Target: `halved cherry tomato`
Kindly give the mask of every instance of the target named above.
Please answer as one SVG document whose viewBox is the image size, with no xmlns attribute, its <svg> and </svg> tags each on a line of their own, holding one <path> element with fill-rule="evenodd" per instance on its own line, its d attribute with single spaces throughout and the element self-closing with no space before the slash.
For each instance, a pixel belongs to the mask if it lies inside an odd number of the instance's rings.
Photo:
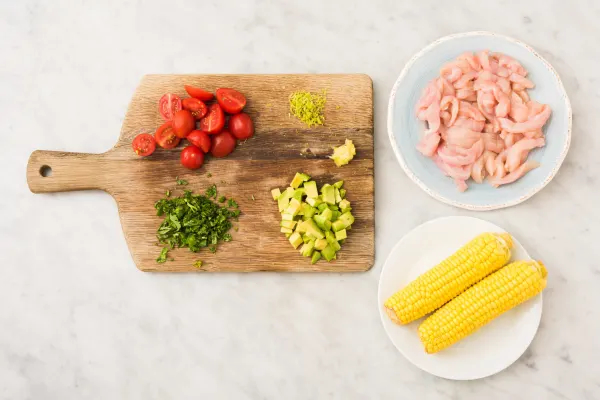
<svg viewBox="0 0 600 400">
<path fill-rule="evenodd" d="M 212 140 L 211 153 L 214 157 L 220 158 L 228 155 L 234 150 L 236 143 L 234 136 L 228 131 L 222 131 L 222 132 L 214 136 Z"/>
<path fill-rule="evenodd" d="M 190 145 L 183 149 L 180 156 L 181 164 L 185 167 L 192 170 L 197 169 L 201 167 L 204 161 L 204 154 L 197 146 Z"/>
<path fill-rule="evenodd" d="M 246 99 L 243 94 L 233 89 L 227 88 L 220 88 L 216 90 L 216 97 L 219 104 L 225 112 L 231 114 L 235 114 L 239 113 L 243 109 L 246 104 Z"/>
<path fill-rule="evenodd" d="M 184 85 L 184 87 L 187 93 L 192 97 L 206 102 L 211 100 L 215 97 L 212 93 L 197 87 L 192 86 L 188 85 Z"/>
<path fill-rule="evenodd" d="M 186 110 L 180 110 L 174 115 L 172 123 L 173 130 L 179 138 L 185 138 L 195 127 L 195 120 L 190 111 Z"/>
<path fill-rule="evenodd" d="M 194 130 L 188 135 L 186 139 L 193 145 L 200 148 L 204 153 L 209 153 L 211 146 L 211 140 L 207 133 L 199 130 Z"/>
<path fill-rule="evenodd" d="M 225 116 L 221 108 L 218 103 L 216 103 L 209 106 L 208 114 L 200 120 L 199 129 L 208 133 L 209 134 L 216 134 L 220 132 L 223 128 L 225 124 Z"/>
<path fill-rule="evenodd" d="M 168 93 L 162 96 L 159 102 L 159 111 L 162 117 L 167 121 L 172 119 L 175 113 L 182 109 L 182 104 L 181 99 L 177 95 Z"/>
<path fill-rule="evenodd" d="M 198 120 L 205 116 L 208 112 L 208 108 L 204 102 L 195 98 L 187 98 L 182 100 L 182 105 L 183 109 L 190 111 L 195 119 Z"/>
<path fill-rule="evenodd" d="M 253 136 L 254 132 L 253 122 L 247 113 L 239 113 L 231 116 L 229 120 L 228 125 L 230 131 L 236 138 L 240 140 L 244 140 L 249 138 Z"/>
<path fill-rule="evenodd" d="M 147 133 L 143 133 L 136 136 L 133 141 L 132 144 L 133 149 L 137 155 L 143 157 L 151 155 L 155 151 L 156 147 L 156 143 L 155 138 L 151 135 Z"/>
<path fill-rule="evenodd" d="M 155 134 L 155 139 L 159 146 L 165 149 L 170 149 L 175 148 L 179 144 L 180 140 L 175 134 L 173 130 L 171 121 L 167 121 L 162 125 L 158 128 Z"/>
</svg>

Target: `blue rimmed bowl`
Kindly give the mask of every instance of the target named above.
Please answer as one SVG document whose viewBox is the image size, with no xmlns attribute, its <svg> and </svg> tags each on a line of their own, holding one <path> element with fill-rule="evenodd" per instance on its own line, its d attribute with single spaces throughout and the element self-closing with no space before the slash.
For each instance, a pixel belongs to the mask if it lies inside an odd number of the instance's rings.
<svg viewBox="0 0 600 400">
<path fill-rule="evenodd" d="M 571 142 L 572 113 L 569 99 L 559 76 L 552 66 L 531 47 L 518 40 L 490 32 L 470 32 L 446 36 L 435 41 L 411 58 L 402 71 L 391 91 L 388 108 L 388 134 L 399 163 L 411 180 L 433 197 L 445 203 L 465 209 L 483 211 L 513 206 L 526 200 L 546 186 L 555 176 L 567 154 Z M 544 127 L 546 146 L 531 152 L 529 158 L 540 162 L 541 166 L 533 170 L 514 183 L 495 188 L 485 182 L 481 184 L 469 181 L 469 189 L 465 192 L 458 191 L 452 179 L 444 175 L 431 159 L 424 156 L 415 149 L 425 129 L 424 123 L 416 118 L 414 111 L 416 103 L 427 84 L 438 75 L 441 66 L 467 51 L 485 50 L 504 53 L 518 60 L 529 72 L 528 78 L 537 85 L 528 91 L 531 98 L 541 103 L 548 104 L 552 110 L 552 116 Z"/>
</svg>

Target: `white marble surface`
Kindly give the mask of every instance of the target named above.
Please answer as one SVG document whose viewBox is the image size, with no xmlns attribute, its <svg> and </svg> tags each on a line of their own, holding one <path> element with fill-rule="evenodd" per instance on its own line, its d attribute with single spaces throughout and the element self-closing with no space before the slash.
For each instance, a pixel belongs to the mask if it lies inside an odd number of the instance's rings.
<svg viewBox="0 0 600 400">
<path fill-rule="evenodd" d="M 201 1 L 0 1 L 0 165 L 3 192 L 0 198 L 0 399 L 322 399 L 600 399 L 600 246 L 599 177 L 600 76 L 598 48 L 600 7 L 596 1 L 454 1 L 450 7 L 438 1 Z M 30 152 L 39 148 L 101 153 L 115 143 L 129 98 L 144 73 L 199 73 L 203 72 L 256 73 L 295 72 L 364 72 L 374 79 L 376 127 L 376 265 L 364 274 L 239 274 L 161 275 L 141 273 L 134 267 L 121 232 L 115 202 L 105 193 L 31 195 L 25 183 L 25 165 Z M 401 172 L 388 143 L 385 127 L 387 95 L 404 62 L 424 45 L 445 34 L 482 28 L 517 37 L 537 48 L 560 72 L 574 107 L 573 145 L 562 170 L 549 186 L 525 204 L 503 211 L 480 213 L 460 211 L 430 199 Z M 516 364 L 494 377 L 474 382 L 454 382 L 435 378 L 415 368 L 396 351 L 382 329 L 377 310 L 377 281 L 385 258 L 400 237 L 420 223 L 444 215 L 475 215 L 499 224 L 514 233 L 536 257 L 544 258 L 550 272 L 541 327 L 530 349 Z"/>
</svg>

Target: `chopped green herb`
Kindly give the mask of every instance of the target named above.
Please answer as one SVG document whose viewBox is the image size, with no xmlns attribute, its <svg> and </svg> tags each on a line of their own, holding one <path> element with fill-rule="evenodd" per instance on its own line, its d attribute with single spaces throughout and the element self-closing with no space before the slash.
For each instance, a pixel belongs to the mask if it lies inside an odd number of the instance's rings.
<svg viewBox="0 0 600 400">
<path fill-rule="evenodd" d="M 215 245 L 211 245 L 210 247 L 209 245 L 209 251 L 212 253 L 216 253 L 217 249 Z"/>
<path fill-rule="evenodd" d="M 235 226 L 234 229 L 236 232 L 237 232 L 239 228 L 237 227 L 239 226 Z"/>
<path fill-rule="evenodd" d="M 228 205 L 229 207 L 238 208 L 238 204 L 235 200 L 231 199 L 228 200 Z"/>
<path fill-rule="evenodd" d="M 212 177 L 212 173 L 209 172 L 207 175 L 208 178 Z"/>
<path fill-rule="evenodd" d="M 205 193 L 207 197 L 212 198 L 216 198 L 217 194 L 217 189 L 215 184 L 214 184 L 208 188 Z"/>
<path fill-rule="evenodd" d="M 168 247 L 163 247 L 159 256 L 156 260 L 157 263 L 163 263 L 167 261 L 167 257 L 169 249 Z"/>
<path fill-rule="evenodd" d="M 201 260 L 199 260 L 195 262 L 194 265 L 197 268 L 201 268 L 203 263 Z"/>
<path fill-rule="evenodd" d="M 166 194 L 165 192 L 166 197 L 170 197 L 171 193 L 170 190 L 166 190 Z"/>
<path fill-rule="evenodd" d="M 212 252 L 216 251 L 218 242 L 232 240 L 231 235 L 227 232 L 232 228 L 231 218 L 237 218 L 241 210 L 230 210 L 226 207 L 221 207 L 207 196 L 201 195 L 195 195 L 189 190 L 185 190 L 182 197 L 163 198 L 156 202 L 155 206 L 158 216 L 165 216 L 157 232 L 158 241 L 165 246 L 156 261 L 161 263 L 166 261 L 169 249 L 187 247 L 193 252 L 197 252 L 206 247 Z M 212 185 L 207 192 L 216 193 L 216 186 Z"/>
<path fill-rule="evenodd" d="M 188 181 L 184 180 L 185 179 L 180 179 L 177 177 L 176 176 L 176 181 L 177 185 L 188 185 Z"/>
<path fill-rule="evenodd" d="M 220 203 L 224 203 L 226 200 L 225 196 L 220 196 L 218 200 Z"/>
</svg>

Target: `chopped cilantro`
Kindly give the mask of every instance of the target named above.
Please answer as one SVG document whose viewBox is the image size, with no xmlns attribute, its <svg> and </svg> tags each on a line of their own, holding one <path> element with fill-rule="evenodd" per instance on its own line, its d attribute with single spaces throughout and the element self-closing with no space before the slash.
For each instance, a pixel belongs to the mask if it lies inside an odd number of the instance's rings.
<svg viewBox="0 0 600 400">
<path fill-rule="evenodd" d="M 156 260 L 157 263 L 163 263 L 167 261 L 167 255 L 169 250 L 168 247 L 163 247 L 159 256 Z"/>
<path fill-rule="evenodd" d="M 224 203 L 226 200 L 225 196 L 220 196 L 218 200 L 220 203 Z"/>
<path fill-rule="evenodd" d="M 165 192 L 166 197 L 170 197 L 171 193 L 170 190 L 166 190 L 166 194 Z"/>
<path fill-rule="evenodd" d="M 177 177 L 176 176 L 176 181 L 177 185 L 188 185 L 188 181 L 184 180 L 185 179 L 180 179 Z"/>
<path fill-rule="evenodd" d="M 236 201 L 232 199 L 229 199 L 228 201 L 228 205 L 229 207 L 238 208 L 238 205 Z"/>
<path fill-rule="evenodd" d="M 212 177 L 212 173 L 209 172 L 207 175 L 208 178 Z"/>
<path fill-rule="evenodd" d="M 208 188 L 205 193 L 208 198 L 216 198 L 217 194 L 217 189 L 215 184 L 214 184 Z"/>
<path fill-rule="evenodd" d="M 209 247 L 209 251 L 212 253 L 216 253 L 217 249 L 216 245 L 212 245 L 210 246 Z"/>
</svg>

